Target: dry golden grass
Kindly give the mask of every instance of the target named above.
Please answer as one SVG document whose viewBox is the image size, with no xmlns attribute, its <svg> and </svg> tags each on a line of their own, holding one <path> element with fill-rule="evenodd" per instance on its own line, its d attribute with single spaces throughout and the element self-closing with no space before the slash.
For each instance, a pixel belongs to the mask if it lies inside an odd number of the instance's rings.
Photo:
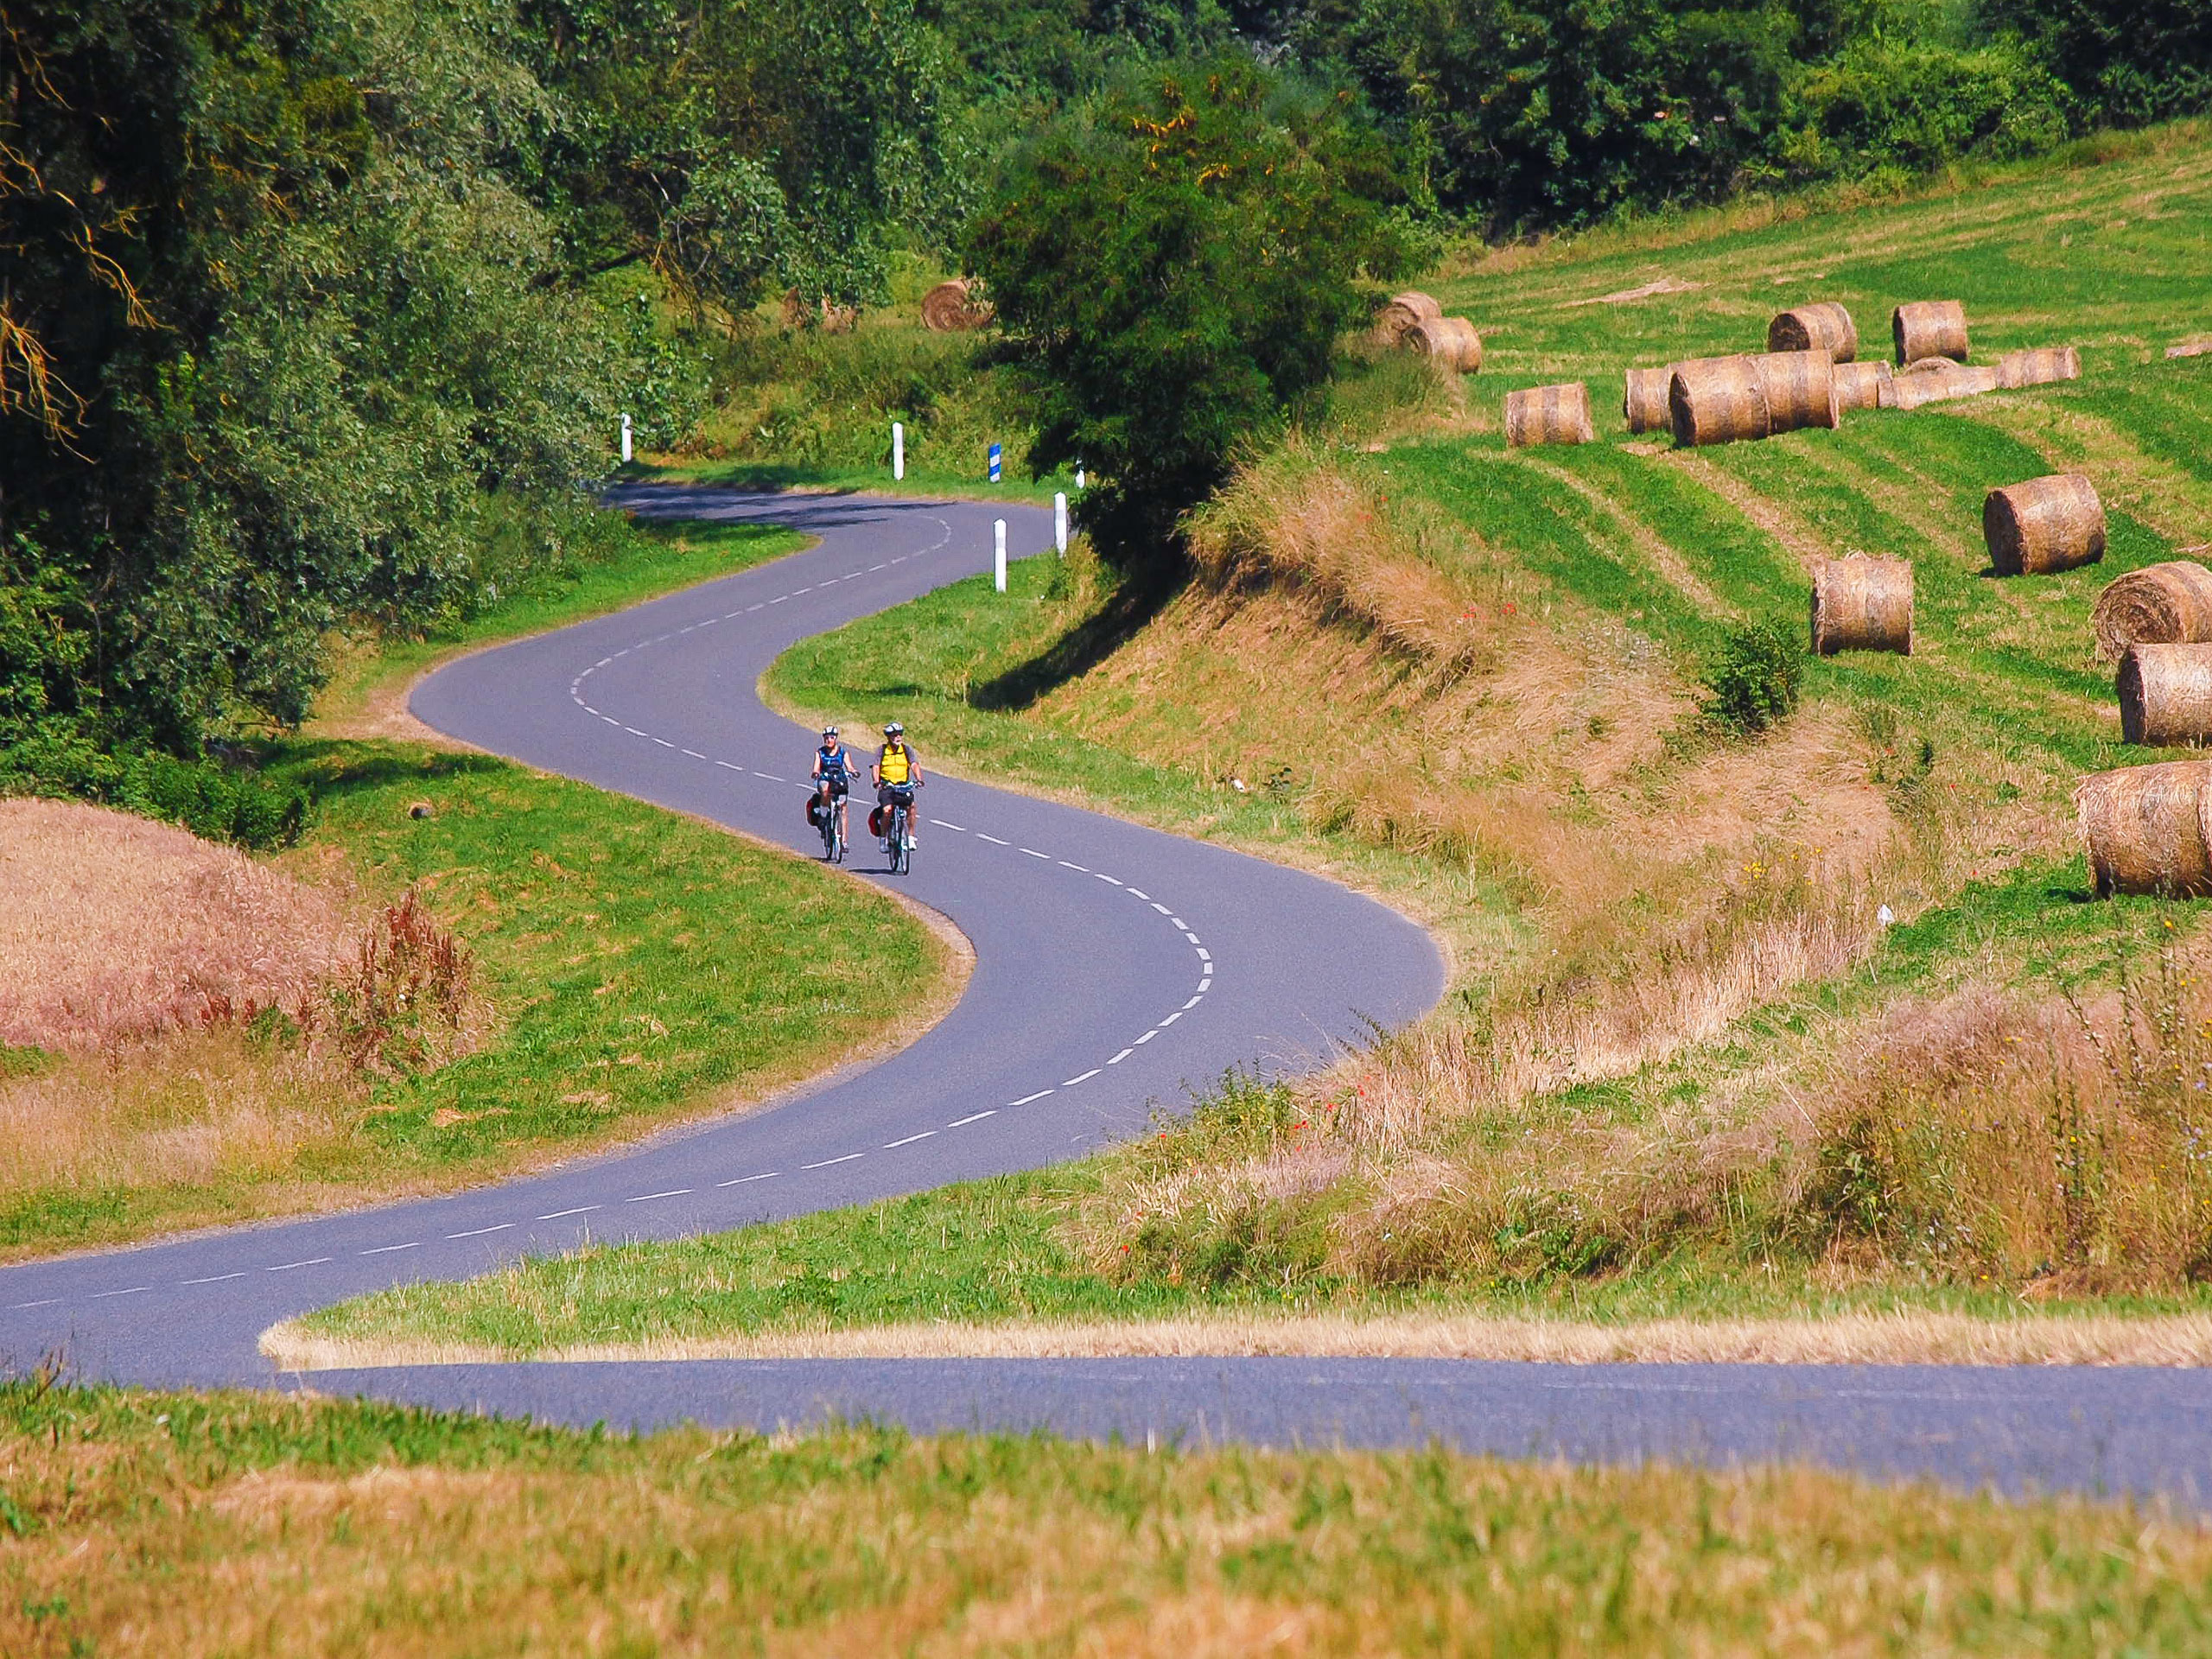
<svg viewBox="0 0 2212 1659">
<path fill-rule="evenodd" d="M 340 874 L 319 887 L 174 827 L 79 803 L 0 800 L 0 1041 L 47 1051 L 35 1063 L 0 1069 L 0 1211 L 125 1205 L 152 1194 L 200 1193 L 193 1218 L 240 1218 L 359 1197 L 308 1173 L 335 1168 L 358 1151 L 369 1077 L 429 1070 L 474 1048 L 490 1027 L 489 1005 L 471 988 L 472 957 L 409 893 L 393 906 L 362 907 Z"/>
<path fill-rule="evenodd" d="M 32 1075 L 0 1080 L 0 1205 L 56 1190 L 92 1192 L 192 1186 L 236 1186 L 279 1179 L 314 1157 L 349 1144 L 355 1134 L 364 1095 L 358 1073 L 329 1051 L 258 1045 L 232 1027 L 217 1027 L 111 1055 L 73 1056 Z M 308 1196 L 288 1191 L 243 1212 L 303 1205 Z"/>
<path fill-rule="evenodd" d="M 326 1654 L 1173 1655 L 1184 1659 L 1270 1655 L 2201 1652 L 2212 1537 L 2185 1516 L 2077 1501 L 2003 1504 L 1921 1486 L 1874 1485 L 1810 1470 L 1589 1469 L 1417 1453 L 1122 1448 L 1027 1439 L 913 1440 L 864 1431 L 766 1439 L 684 1431 L 640 1440 L 543 1433 L 310 1401 L 64 1394 L 18 1408 L 0 1438 L 10 1528 L 0 1535 L 0 1650 L 29 1659 L 83 1652 L 209 1656 Z"/>
<path fill-rule="evenodd" d="M 1134 1270 L 1124 1249 L 1142 1236 L 1182 1240 L 1149 1269 L 1312 1210 L 1330 1213 L 1319 1270 L 1374 1282 L 1592 1269 L 1689 1240 L 1732 1237 L 1750 1193 L 1798 1229 L 1827 1225 L 1822 1177 L 1871 1074 L 1855 1055 L 1915 1052 L 1877 1007 L 1712 1079 L 1681 1109 L 1661 1100 L 1642 1122 L 1560 1109 L 1559 1091 L 1690 1060 L 1751 1011 L 1851 972 L 1876 946 L 1882 905 L 1904 920 L 1984 873 L 1993 846 L 2009 858 L 2063 857 L 2071 842 L 2033 757 L 1988 753 L 1985 734 L 1948 725 L 1908 733 L 1890 712 L 1815 703 L 1756 745 L 1700 742 L 1680 671 L 1653 643 L 1531 586 L 1506 556 L 1417 501 L 1390 500 L 1314 448 L 1295 442 L 1248 471 L 1194 520 L 1192 540 L 1205 579 L 1102 667 L 1045 700 L 1047 718 L 1148 758 L 1261 779 L 1286 762 L 1309 823 L 1501 881 L 1533 930 L 1464 963 L 1485 995 L 1480 1018 L 1430 1020 L 1299 1088 L 1307 1115 L 1328 1133 L 1176 1166 L 1125 1164 L 1084 1209 L 1075 1243 L 1100 1271 Z M 2051 1205 L 2029 1194 L 2051 1156 L 2042 1096 L 2008 1073 L 2016 1098 L 2003 1124 L 1960 1141 L 1986 1167 L 1957 1173 L 1956 1202 L 2016 1208 L 2011 1242 L 1971 1265 L 2017 1276 L 2084 1250 L 2050 1252 Z M 2091 1051 L 2061 1031 L 2084 1096 L 2113 1112 L 2105 1140 L 2141 1199 L 2097 1259 L 2134 1255 L 2152 1282 L 2170 1282 L 2190 1255 L 2173 1184 L 2149 1175 L 2171 1143 L 2120 1126 L 2135 1121 L 2085 1068 Z M 1923 737 L 1971 761 L 1980 788 L 1959 792 L 1912 759 Z M 1634 505 L 1604 502 L 1605 533 L 1650 560 Z M 1835 552 L 1795 519 L 1765 526 L 1802 558 Z M 1750 493 L 1695 457 L 1691 476 L 1747 511 Z M 1277 718 L 1283 684 L 1302 688 L 1293 752 Z M 1197 717 L 1165 727 L 1151 713 L 1164 698 Z"/>
<path fill-rule="evenodd" d="M 263 1334 L 260 1351 L 285 1371 L 390 1366 L 500 1363 L 517 1359 L 575 1363 L 719 1359 L 1300 1356 L 1472 1359 L 1574 1364 L 1639 1363 L 1703 1363 L 2049 1365 L 2202 1367 L 2212 1363 L 2212 1314 L 1995 1319 L 1910 1310 L 1800 1319 L 1646 1319 L 1605 1325 L 1471 1314 L 1274 1315 L 1207 1312 L 1179 1318 L 1122 1321 L 932 1321 L 927 1324 L 774 1331 L 754 1335 L 576 1344 L 524 1353 L 461 1344 L 322 1337 L 283 1323 Z"/>
<path fill-rule="evenodd" d="M 0 1042 L 86 1052 L 199 1027 L 219 1003 L 296 1009 L 315 998 L 354 950 L 352 920 L 342 899 L 178 828 L 79 803 L 0 799 Z"/>
</svg>

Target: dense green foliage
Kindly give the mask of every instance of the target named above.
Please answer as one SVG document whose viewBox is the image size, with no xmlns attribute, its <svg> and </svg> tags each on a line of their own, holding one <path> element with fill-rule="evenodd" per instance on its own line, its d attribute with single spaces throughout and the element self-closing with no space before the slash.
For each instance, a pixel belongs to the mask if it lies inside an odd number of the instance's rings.
<svg viewBox="0 0 2212 1659">
<path fill-rule="evenodd" d="M 2212 10 L 2197 0 L 1980 0 L 1985 25 L 2016 35 L 2029 52 L 2071 89 L 2087 121 L 2133 124 L 2212 108 Z"/>
<path fill-rule="evenodd" d="M 1507 229 L 1579 223 L 1617 210 L 1711 200 L 1747 186 L 1800 184 L 1892 168 L 1919 171 L 1962 156 L 2010 157 L 2044 149 L 2067 131 L 2062 88 L 2018 44 L 1957 38 L 1936 9 L 1870 0 L 1714 0 L 1683 8 L 1659 0 L 1320 0 L 1296 29 L 1297 50 L 1315 67 L 1349 77 L 1422 165 L 1437 203 Z"/>
<path fill-rule="evenodd" d="M 556 270 L 546 223 L 494 165 L 504 132 L 543 115 L 537 87 L 499 55 L 495 16 L 471 7 L 289 4 L 226 8 L 175 0 L 105 0 L 92 6 L 17 13 L 1 134 L 12 162 L 0 181 L 0 279 L 9 341 L 0 397 L 11 652 L 0 708 L 0 748 L 62 726 L 172 744 L 302 716 L 320 676 L 320 639 L 334 623 L 368 617 L 405 626 L 437 613 L 469 583 L 489 501 L 545 502 L 566 492 L 594 463 L 620 353 L 586 302 L 545 283 Z"/>
<path fill-rule="evenodd" d="M 1134 78 L 1052 125 L 1013 156 L 996 198 L 971 226 L 965 245 L 970 267 L 988 282 L 1001 321 L 1037 375 L 1037 432 L 1030 464 L 1040 471 L 1080 457 L 1103 479 L 1083 500 L 1083 518 L 1103 551 L 1120 557 L 1159 546 L 1177 518 L 1222 481 L 1236 444 L 1282 415 L 1325 378 L 1337 336 L 1366 313 L 1357 276 L 1393 277 L 1409 257 L 1405 227 L 1385 207 L 1396 188 L 1386 151 L 1334 101 L 1305 98 L 1243 57 L 1225 56 Z"/>
</svg>

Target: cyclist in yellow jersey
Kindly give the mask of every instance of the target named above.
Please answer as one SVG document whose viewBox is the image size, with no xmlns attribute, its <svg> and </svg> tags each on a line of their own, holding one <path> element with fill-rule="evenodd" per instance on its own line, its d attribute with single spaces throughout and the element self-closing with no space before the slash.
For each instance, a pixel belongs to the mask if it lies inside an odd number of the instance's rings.
<svg viewBox="0 0 2212 1659">
<path fill-rule="evenodd" d="M 905 791 L 911 806 L 912 790 L 925 783 L 917 756 L 905 741 L 903 724 L 895 721 L 884 727 L 885 741 L 871 767 L 872 777 L 878 788 L 879 806 L 885 809 L 887 818 L 895 791 Z M 910 811 L 908 844 L 916 842 Z"/>
</svg>

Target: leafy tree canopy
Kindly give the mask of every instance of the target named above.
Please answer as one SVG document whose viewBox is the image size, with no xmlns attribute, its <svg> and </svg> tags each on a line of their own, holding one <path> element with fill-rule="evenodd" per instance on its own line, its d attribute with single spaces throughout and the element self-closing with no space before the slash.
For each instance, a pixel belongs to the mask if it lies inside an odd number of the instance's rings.
<svg viewBox="0 0 2212 1659">
<path fill-rule="evenodd" d="M 1399 183 L 1384 147 L 1338 98 L 1319 98 L 1281 79 L 1245 55 L 1227 54 L 1135 75 L 1063 117 L 1014 154 L 995 195 L 966 236 L 968 264 L 988 282 L 1001 318 L 1036 378 L 1039 433 L 1031 459 L 1040 472 L 1078 458 L 1102 476 L 1083 506 L 1086 522 L 1107 550 L 1131 557 L 1165 545 L 1177 517 L 1222 481 L 1237 444 L 1279 421 L 1325 378 L 1334 340 L 1365 313 L 1357 280 L 1397 275 L 1410 253 Z"/>
</svg>

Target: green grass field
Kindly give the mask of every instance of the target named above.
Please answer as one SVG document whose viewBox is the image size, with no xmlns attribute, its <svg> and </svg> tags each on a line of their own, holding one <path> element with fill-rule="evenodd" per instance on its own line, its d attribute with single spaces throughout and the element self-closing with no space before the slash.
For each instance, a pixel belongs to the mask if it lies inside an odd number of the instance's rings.
<svg viewBox="0 0 2212 1659">
<path fill-rule="evenodd" d="M 1250 1651 L 1632 1655 L 1796 1650 L 1813 1642 L 1840 1653 L 2195 1654 L 2212 1640 L 2212 1539 L 2193 1522 L 2128 1505 L 1980 1500 L 1920 1486 L 1875 1486 L 1805 1470 L 1569 1469 L 1447 1455 L 1103 1446 L 1020 1438 L 916 1439 L 863 1427 L 772 1438 L 683 1430 L 641 1439 L 265 1395 L 167 1395 L 0 1383 L 0 1650 L 24 1658 L 156 1650 L 181 1658 L 308 1652 L 927 1655 Z"/>
</svg>

